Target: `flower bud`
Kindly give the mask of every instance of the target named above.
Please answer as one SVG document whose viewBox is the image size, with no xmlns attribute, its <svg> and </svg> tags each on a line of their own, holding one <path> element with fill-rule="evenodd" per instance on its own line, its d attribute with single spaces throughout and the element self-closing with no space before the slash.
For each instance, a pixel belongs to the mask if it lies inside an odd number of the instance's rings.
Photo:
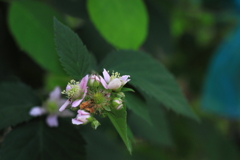
<svg viewBox="0 0 240 160">
<path fill-rule="evenodd" d="M 100 82 L 100 78 L 99 77 L 95 75 L 91 75 L 88 83 L 89 83 L 89 86 L 91 86 L 95 88 L 99 86 Z"/>
<path fill-rule="evenodd" d="M 125 96 L 126 95 L 122 92 L 118 92 L 120 93 L 117 93 L 117 97 L 120 98 L 124 98 Z"/>
<path fill-rule="evenodd" d="M 95 119 L 94 119 L 91 124 L 92 128 L 97 129 L 98 126 L 100 125 L 99 121 L 98 121 Z"/>
<path fill-rule="evenodd" d="M 118 98 L 114 98 L 112 104 L 117 110 L 122 108 L 123 107 L 122 100 L 123 99 Z"/>
</svg>

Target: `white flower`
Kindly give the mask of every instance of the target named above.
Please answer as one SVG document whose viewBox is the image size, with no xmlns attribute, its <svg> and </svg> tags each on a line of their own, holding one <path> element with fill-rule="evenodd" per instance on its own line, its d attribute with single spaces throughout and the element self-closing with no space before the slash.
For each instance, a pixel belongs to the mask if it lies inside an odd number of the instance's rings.
<svg viewBox="0 0 240 160">
<path fill-rule="evenodd" d="M 117 72 L 114 73 L 110 76 L 108 72 L 104 69 L 103 73 L 103 77 L 100 77 L 100 79 L 101 83 L 105 89 L 111 89 L 115 90 L 118 89 L 123 86 L 129 81 L 131 80 L 127 78 L 131 77 L 129 75 L 125 75 L 120 77 L 120 74 Z"/>
<path fill-rule="evenodd" d="M 48 100 L 44 103 L 43 102 L 43 106 L 36 106 L 31 109 L 29 113 L 32 116 L 37 117 L 35 116 L 40 116 L 46 114 L 48 114 L 46 119 L 46 123 L 47 123 L 49 127 L 56 127 L 58 126 L 58 122 L 57 117 L 70 117 L 74 115 L 73 113 L 67 110 L 63 112 L 59 112 L 58 109 L 59 111 L 60 106 L 62 106 L 66 100 L 60 97 L 61 95 L 61 91 L 59 87 L 55 87 L 53 91 L 49 94 L 49 96 Z"/>
</svg>

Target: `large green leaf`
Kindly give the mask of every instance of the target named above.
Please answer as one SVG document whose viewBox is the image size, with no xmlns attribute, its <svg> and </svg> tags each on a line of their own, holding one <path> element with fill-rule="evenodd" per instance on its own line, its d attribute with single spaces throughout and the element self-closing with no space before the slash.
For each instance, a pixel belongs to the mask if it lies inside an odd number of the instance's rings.
<svg viewBox="0 0 240 160">
<path fill-rule="evenodd" d="M 134 114 L 130 114 L 129 119 L 129 124 L 132 129 L 134 133 L 137 137 L 140 137 L 154 144 L 166 146 L 173 146 L 173 141 L 171 136 L 170 129 L 168 123 L 168 121 L 165 115 L 165 111 L 158 104 L 154 99 L 147 97 L 147 102 L 146 102 L 135 95 L 135 96 L 130 94 L 126 94 L 127 102 L 127 107 L 133 110 Z"/>
<path fill-rule="evenodd" d="M 17 1 L 11 1 L 9 11 L 8 23 L 9 23 L 10 30 L 21 49 L 25 51 L 40 65 L 47 70 L 60 74 L 64 73 L 58 59 L 57 53 L 55 49 L 54 41 L 53 26 L 53 20 L 52 22 L 53 16 L 60 17 L 58 13 L 49 6 L 48 6 L 43 3 L 35 1 L 29 0 L 19 0 Z"/>
<path fill-rule="evenodd" d="M 92 21 L 96 27 L 105 39 L 110 43 L 116 47 L 122 49 L 137 49 L 142 44 L 145 39 L 147 34 L 148 24 L 148 18 L 146 9 L 144 3 L 140 0 L 99 0 L 88 0 L 87 6 L 90 17 Z"/>
<path fill-rule="evenodd" d="M 41 119 L 36 119 L 26 124 L 19 126 L 15 128 L 7 135 L 2 144 L 0 155 L 0 160 L 54 160 L 67 160 L 65 159 L 71 160 L 82 159 L 84 158 L 85 150 L 84 145 L 85 143 L 82 138 L 77 129 L 68 121 L 59 118 L 59 127 L 55 128 L 51 128 L 47 126 L 44 118 L 46 117 L 41 117 Z"/>
<path fill-rule="evenodd" d="M 35 106 L 39 106 L 40 105 L 40 101 L 33 91 L 27 86 L 19 82 L 3 82 L 1 83 L 0 84 L 0 129 L 26 121 L 30 119 L 31 118 L 29 114 L 30 109 Z"/>
<path fill-rule="evenodd" d="M 90 55 L 80 39 L 77 34 L 76 34 L 67 27 L 61 23 L 55 18 L 54 19 L 55 39 L 55 43 L 57 47 L 57 51 L 60 57 L 60 60 L 66 72 L 71 76 L 76 79 L 81 79 L 90 69 L 91 60 L 90 59 Z"/>
<path fill-rule="evenodd" d="M 112 113 L 108 113 L 108 116 L 114 126 L 118 132 L 120 136 L 124 142 L 127 148 L 131 155 L 132 149 L 131 143 L 128 137 L 128 133 L 127 129 L 128 129 L 126 120 L 127 116 L 126 118 L 127 113 L 126 111 L 126 107 L 122 108 L 124 109 L 116 110 L 112 110 Z"/>
<path fill-rule="evenodd" d="M 160 102 L 166 107 L 178 113 L 189 117 L 198 120 L 198 117 L 194 114 L 178 86 L 172 75 L 167 71 L 165 67 L 145 53 L 137 51 L 117 51 L 110 54 L 106 58 L 103 62 L 101 66 L 106 68 L 108 70 L 114 70 L 121 73 L 123 75 L 130 75 L 131 79 L 130 84 L 136 87 L 141 91 L 143 91 Z"/>
<path fill-rule="evenodd" d="M 150 118 L 148 109 L 146 103 L 143 99 L 141 99 L 136 95 L 133 93 L 125 93 L 125 99 L 127 106 L 127 108 L 131 109 L 134 113 L 141 117 L 151 125 L 152 125 L 151 119 Z"/>
</svg>

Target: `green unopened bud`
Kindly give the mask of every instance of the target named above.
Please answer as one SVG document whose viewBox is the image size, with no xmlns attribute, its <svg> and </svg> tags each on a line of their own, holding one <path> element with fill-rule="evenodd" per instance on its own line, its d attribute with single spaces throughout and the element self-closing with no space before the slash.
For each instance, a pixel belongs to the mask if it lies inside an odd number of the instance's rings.
<svg viewBox="0 0 240 160">
<path fill-rule="evenodd" d="M 94 119 L 91 124 L 92 128 L 97 129 L 98 126 L 100 125 L 99 121 L 98 121 L 95 119 Z"/>
<path fill-rule="evenodd" d="M 126 95 L 122 92 L 118 92 L 120 93 L 117 93 L 117 97 L 120 98 L 124 98 L 125 96 Z"/>
<path fill-rule="evenodd" d="M 100 81 L 99 77 L 95 75 L 91 75 L 89 81 L 88 80 L 88 85 L 91 86 L 95 88 L 99 86 L 100 82 Z"/>
<path fill-rule="evenodd" d="M 117 109 L 121 109 L 123 105 L 122 103 L 122 99 L 120 98 L 114 98 L 112 103 L 113 107 Z"/>
<path fill-rule="evenodd" d="M 88 122 L 91 122 L 95 120 L 96 119 L 90 116 L 91 117 L 87 118 Z"/>
</svg>

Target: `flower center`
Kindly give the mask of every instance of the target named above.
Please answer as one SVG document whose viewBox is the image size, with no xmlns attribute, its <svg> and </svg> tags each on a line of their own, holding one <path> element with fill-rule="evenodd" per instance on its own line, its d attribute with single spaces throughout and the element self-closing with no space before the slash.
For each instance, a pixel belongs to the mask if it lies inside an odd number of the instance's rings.
<svg viewBox="0 0 240 160">
<path fill-rule="evenodd" d="M 58 109 L 57 103 L 54 101 L 47 101 L 46 104 L 46 109 L 48 113 L 56 113 Z"/>
<path fill-rule="evenodd" d="M 68 89 L 62 91 L 62 94 L 66 94 L 68 98 L 72 98 L 76 99 L 80 97 L 81 96 L 83 91 L 80 89 L 79 82 L 74 81 L 76 80 L 71 80 L 68 84 Z"/>
<path fill-rule="evenodd" d="M 93 97 L 93 99 L 95 103 L 96 104 L 100 104 L 104 102 L 105 100 L 105 98 L 103 94 L 101 93 L 95 93 Z"/>
<path fill-rule="evenodd" d="M 113 70 L 111 77 L 110 76 L 110 81 L 116 78 L 119 78 L 120 77 L 120 73 L 118 72 L 114 72 Z"/>
</svg>

